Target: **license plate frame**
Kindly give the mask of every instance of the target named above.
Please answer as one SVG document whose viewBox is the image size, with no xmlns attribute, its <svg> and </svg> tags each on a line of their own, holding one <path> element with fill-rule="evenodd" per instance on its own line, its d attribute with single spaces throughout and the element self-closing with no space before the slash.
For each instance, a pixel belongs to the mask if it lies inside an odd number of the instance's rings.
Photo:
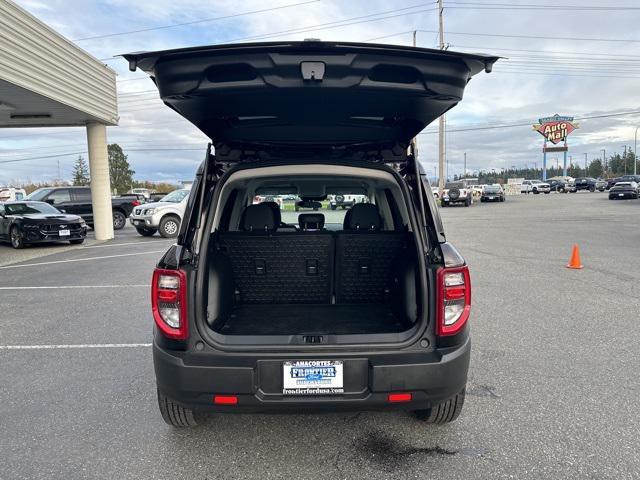
<svg viewBox="0 0 640 480">
<path fill-rule="evenodd" d="M 58 233 L 60 237 L 63 237 L 70 236 L 71 233 L 69 229 L 62 229 L 61 231 L 60 229 Z"/>
<path fill-rule="evenodd" d="M 297 360 L 293 361 L 286 361 L 282 363 L 283 381 L 283 386 L 282 393 L 286 396 L 299 395 L 303 396 L 316 395 L 340 395 L 344 393 L 344 362 L 341 360 Z"/>
</svg>

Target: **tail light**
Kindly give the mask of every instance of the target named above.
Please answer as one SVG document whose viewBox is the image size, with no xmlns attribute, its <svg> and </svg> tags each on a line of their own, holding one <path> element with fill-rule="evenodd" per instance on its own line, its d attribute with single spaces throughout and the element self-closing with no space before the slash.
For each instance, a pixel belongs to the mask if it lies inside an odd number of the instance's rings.
<svg viewBox="0 0 640 480">
<path fill-rule="evenodd" d="M 161 333 L 168 338 L 179 340 L 185 340 L 188 336 L 188 328 L 186 312 L 186 276 L 184 272 L 180 270 L 175 270 L 155 269 L 153 274 L 152 285 L 152 309 L 155 322 Z"/>
<path fill-rule="evenodd" d="M 467 265 L 462 267 L 443 268 L 438 271 L 437 278 L 438 285 L 437 300 L 437 309 L 438 307 L 437 319 L 436 334 L 440 336 L 454 335 L 460 332 L 469 318 L 471 302 L 471 288 L 469 272 Z"/>
</svg>

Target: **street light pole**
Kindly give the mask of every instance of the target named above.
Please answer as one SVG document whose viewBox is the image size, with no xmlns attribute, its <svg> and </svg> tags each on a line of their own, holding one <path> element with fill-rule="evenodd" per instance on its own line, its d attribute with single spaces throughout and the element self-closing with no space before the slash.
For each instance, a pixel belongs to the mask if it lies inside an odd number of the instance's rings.
<svg viewBox="0 0 640 480">
<path fill-rule="evenodd" d="M 600 150 L 603 152 L 603 158 L 602 162 L 603 170 L 606 170 L 606 150 L 604 149 Z"/>
<path fill-rule="evenodd" d="M 635 129 L 634 140 L 634 175 L 637 175 L 637 141 L 638 129 L 640 129 L 640 125 Z"/>
</svg>

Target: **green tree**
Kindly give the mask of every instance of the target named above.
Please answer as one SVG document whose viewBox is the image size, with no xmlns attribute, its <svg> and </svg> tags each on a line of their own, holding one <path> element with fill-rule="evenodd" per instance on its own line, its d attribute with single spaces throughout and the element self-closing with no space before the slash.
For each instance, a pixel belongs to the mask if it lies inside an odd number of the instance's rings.
<svg viewBox="0 0 640 480">
<path fill-rule="evenodd" d="M 90 181 L 89 171 L 87 163 L 85 159 L 80 155 L 76 161 L 74 165 L 72 176 L 73 185 L 80 186 L 84 186 L 89 185 Z"/>
<path fill-rule="evenodd" d="M 602 161 L 599 159 L 595 159 L 590 162 L 590 163 L 588 167 L 588 175 L 595 178 L 602 177 L 603 175 L 603 168 Z"/>
<path fill-rule="evenodd" d="M 128 160 L 128 156 L 124 153 L 121 147 L 117 144 L 108 144 L 108 154 L 111 188 L 116 190 L 117 193 L 123 193 L 130 189 L 133 183 L 133 175 L 136 173 L 130 167 Z"/>
</svg>

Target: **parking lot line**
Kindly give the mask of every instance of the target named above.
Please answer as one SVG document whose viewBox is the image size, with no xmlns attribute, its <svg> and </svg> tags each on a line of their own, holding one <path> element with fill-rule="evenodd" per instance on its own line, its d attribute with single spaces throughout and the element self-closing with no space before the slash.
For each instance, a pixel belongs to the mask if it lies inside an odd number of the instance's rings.
<svg viewBox="0 0 640 480">
<path fill-rule="evenodd" d="M 147 241 L 139 241 L 135 242 L 116 243 L 101 245 L 94 245 L 84 246 L 78 249 L 79 250 L 98 248 L 119 247 L 119 246 L 142 245 L 147 245 L 151 242 Z M 151 243 L 170 243 L 171 238 L 167 240 L 163 239 L 159 239 L 157 240 L 152 240 Z"/>
<path fill-rule="evenodd" d="M 120 343 L 116 344 L 79 344 L 45 345 L 0 345 L 0 350 L 34 350 L 57 349 L 84 349 L 107 348 L 143 348 L 150 347 L 152 343 L 137 343 L 123 344 Z"/>
<path fill-rule="evenodd" d="M 64 263 L 79 262 L 112 258 L 132 256 L 136 256 L 148 254 L 165 253 L 167 250 L 158 250 L 156 251 L 142 252 L 112 255 L 104 256 L 92 257 L 77 259 L 60 260 L 56 261 L 42 262 L 19 265 L 9 265 L 0 267 L 0 270 L 7 269 L 21 268 Z"/>
<path fill-rule="evenodd" d="M 83 289 L 118 288 L 137 288 L 141 287 L 148 288 L 152 285 L 148 284 L 128 284 L 126 285 L 88 285 L 66 286 L 18 286 L 0 287 L 0 290 L 28 290 L 51 289 Z"/>
</svg>

